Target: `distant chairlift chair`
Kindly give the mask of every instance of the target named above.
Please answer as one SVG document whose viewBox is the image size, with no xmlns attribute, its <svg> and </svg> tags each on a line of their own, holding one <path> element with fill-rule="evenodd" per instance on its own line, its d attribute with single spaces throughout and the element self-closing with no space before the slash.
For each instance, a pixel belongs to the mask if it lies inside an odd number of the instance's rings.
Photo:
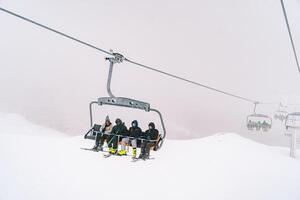
<svg viewBox="0 0 300 200">
<path fill-rule="evenodd" d="M 259 102 L 255 102 L 254 107 L 254 113 L 252 114 L 247 116 L 247 129 L 251 131 L 255 131 L 253 130 L 259 131 L 261 130 L 265 132 L 270 130 L 272 126 L 272 118 L 266 115 L 262 114 L 257 114 L 256 111 L 256 107 L 258 103 Z"/>
</svg>

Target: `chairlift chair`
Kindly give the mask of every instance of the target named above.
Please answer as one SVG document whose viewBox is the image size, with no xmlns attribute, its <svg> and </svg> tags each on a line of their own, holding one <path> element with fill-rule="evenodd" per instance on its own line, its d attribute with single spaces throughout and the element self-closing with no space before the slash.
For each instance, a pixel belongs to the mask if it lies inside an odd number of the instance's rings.
<svg viewBox="0 0 300 200">
<path fill-rule="evenodd" d="M 288 114 L 288 112 L 286 111 L 281 110 L 277 110 L 274 115 L 274 119 L 277 120 L 279 120 L 283 122 L 286 118 L 286 117 Z"/>
<path fill-rule="evenodd" d="M 266 115 L 262 114 L 257 114 L 256 111 L 256 107 L 258 103 L 257 101 L 254 106 L 254 113 L 250 115 L 247 116 L 247 126 L 248 130 L 252 131 L 257 130 L 255 131 L 259 131 L 261 130 L 265 132 L 270 130 L 272 126 L 272 118 Z"/>
<path fill-rule="evenodd" d="M 262 114 L 252 114 L 247 117 L 247 126 L 248 130 L 253 130 L 260 131 L 260 130 L 264 131 L 268 131 L 272 126 L 272 120 L 269 116 Z"/>
<path fill-rule="evenodd" d="M 286 118 L 285 122 L 285 126 L 287 130 L 290 129 L 298 129 L 299 131 L 300 127 L 300 112 L 292 112 L 294 113 L 289 113 Z"/>
<path fill-rule="evenodd" d="M 114 57 L 105 58 L 110 62 L 107 84 L 107 91 L 109 95 L 109 97 L 101 97 L 96 101 L 92 101 L 89 106 L 90 116 L 90 125 L 91 127 L 89 131 L 85 134 L 84 138 L 86 139 L 90 139 L 95 140 L 97 132 L 101 131 L 100 130 L 100 129 L 95 130 L 95 126 L 93 120 L 93 105 L 97 105 L 101 106 L 106 105 L 112 106 L 116 106 L 143 110 L 147 112 L 154 112 L 158 114 L 162 127 L 162 132 L 159 136 L 158 142 L 155 149 L 157 150 L 161 148 L 163 143 L 166 136 L 166 131 L 162 115 L 159 110 L 151 108 L 150 104 L 149 103 L 133 99 L 124 97 L 117 97 L 112 94 L 110 86 L 111 84 L 112 75 L 113 69 L 114 64 L 119 63 L 120 63 L 125 59 L 122 55 L 117 53 L 113 53 Z"/>
<path fill-rule="evenodd" d="M 283 122 L 286 118 L 286 117 L 288 114 L 287 110 L 286 112 L 286 107 L 285 107 L 280 103 L 278 108 L 275 112 L 274 116 L 273 116 L 275 120 L 279 120 Z"/>
</svg>

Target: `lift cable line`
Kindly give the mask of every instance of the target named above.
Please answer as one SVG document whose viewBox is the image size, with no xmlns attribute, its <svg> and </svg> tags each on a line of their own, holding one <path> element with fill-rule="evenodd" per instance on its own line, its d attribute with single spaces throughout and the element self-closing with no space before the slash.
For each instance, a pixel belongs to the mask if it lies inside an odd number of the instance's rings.
<svg viewBox="0 0 300 200">
<path fill-rule="evenodd" d="M 225 95 L 237 98 L 241 100 L 247 101 L 253 103 L 257 102 L 257 101 L 246 98 L 236 95 L 220 90 L 209 86 L 203 85 L 205 84 L 198 83 L 194 81 L 189 80 L 185 78 L 174 75 L 157 69 L 141 64 L 130 60 L 125 58 L 126 61 L 144 68 L 160 73 L 177 79 L 193 84 L 216 92 L 221 93 Z"/>
<path fill-rule="evenodd" d="M 0 10 L 5 12 L 16 17 L 36 25 L 40 27 L 63 36 L 67 38 L 97 50 L 110 55 L 114 56 L 118 59 L 121 59 L 128 62 L 141 67 L 163 74 L 170 77 L 196 85 L 216 92 L 239 99 L 245 101 L 255 104 L 262 103 L 255 100 L 254 100 L 237 95 L 221 90 L 202 84 L 182 77 L 165 72 L 149 66 L 141 64 L 126 58 L 122 55 L 117 53 L 113 53 L 102 49 L 91 44 L 87 43 L 68 35 L 56 30 L 49 27 L 41 24 L 25 17 L 0 7 Z"/>
<path fill-rule="evenodd" d="M 52 32 L 56 33 L 74 41 L 78 42 L 82 44 L 95 49 L 104 53 L 111 55 L 113 55 L 113 54 L 109 52 L 95 46 L 88 43 L 84 42 L 81 40 L 80 40 L 68 35 L 56 30 L 49 27 L 41 24 L 32 20 L 15 13 L 0 7 L 0 11 L 1 10 L 5 12 L 21 19 L 31 23 L 48 30 Z"/>
<path fill-rule="evenodd" d="M 292 35 L 289 24 L 286 11 L 283 0 L 281 0 L 281 4 L 283 12 L 285 19 L 286 24 L 288 31 L 291 43 L 293 49 L 294 55 L 298 69 L 300 75 L 300 68 L 298 59 L 294 43 Z"/>
</svg>

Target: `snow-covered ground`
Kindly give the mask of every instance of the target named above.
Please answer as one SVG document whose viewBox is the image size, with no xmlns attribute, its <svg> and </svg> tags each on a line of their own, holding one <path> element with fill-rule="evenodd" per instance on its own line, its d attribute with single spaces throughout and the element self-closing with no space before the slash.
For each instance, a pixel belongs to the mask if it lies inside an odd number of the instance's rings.
<svg viewBox="0 0 300 200">
<path fill-rule="evenodd" d="M 0 114 L 0 200 L 23 200 L 86 199 L 165 199 L 197 199 L 260 200 L 277 199 L 288 200 L 300 200 L 300 150 L 297 159 L 291 159 L 287 148 L 265 146 L 231 133 L 217 134 L 203 139 L 187 140 L 182 141 L 176 140 L 167 140 L 161 150 L 152 154 L 155 159 L 132 163 L 130 157 L 116 157 L 104 158 L 101 153 L 81 150 L 80 147 L 92 147 L 94 142 L 85 140 L 81 137 L 68 137 L 58 132 L 34 125 L 17 115 Z"/>
</svg>

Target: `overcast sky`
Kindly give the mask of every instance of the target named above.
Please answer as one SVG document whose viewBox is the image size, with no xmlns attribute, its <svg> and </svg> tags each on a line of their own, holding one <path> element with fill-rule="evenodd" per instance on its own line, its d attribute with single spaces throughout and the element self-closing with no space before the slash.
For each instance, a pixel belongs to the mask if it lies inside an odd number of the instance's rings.
<svg viewBox="0 0 300 200">
<path fill-rule="evenodd" d="M 0 0 L 0 6 L 8 9 L 104 49 L 122 53 L 125 57 L 204 84 L 255 100 L 271 102 L 300 103 L 300 76 L 297 70 L 279 0 L 229 0 L 225 1 L 217 0 L 201 1 L 197 0 L 175 1 L 162 1 L 158 0 L 146 1 L 131 0 L 127 1 L 92 0 L 88 1 L 60 0 L 42 1 L 32 0 L 16 1 Z M 104 59 L 106 55 L 93 49 L 81 45 L 4 13 L 0 12 L 1 35 L 0 40 L 0 54 L 1 58 L 0 71 L 0 112 L 10 112 L 19 113 L 36 123 L 75 135 L 83 134 L 89 127 L 89 118 L 88 103 L 102 96 L 106 96 L 106 82 L 109 63 Z M 223 131 L 231 131 L 246 135 L 245 123 L 247 115 L 252 113 L 253 108 L 251 104 L 229 97 L 140 68 L 128 63 L 123 63 L 115 66 L 113 77 L 112 89 L 116 96 L 123 96 L 149 102 L 153 108 L 159 109 L 163 113 L 169 138 L 183 138 L 200 137 Z M 96 120 L 101 122 L 108 113 L 113 120 L 119 116 L 129 125 L 132 119 L 138 119 L 143 129 L 150 120 L 159 123 L 158 116 L 140 111 L 102 107 L 95 112 Z M 286 0 L 285 3 L 298 54 L 300 54 L 300 0 Z M 276 106 L 258 106 L 258 112 L 273 115 Z M 276 125 L 272 135 L 279 135 L 282 130 L 280 125 Z"/>
</svg>

